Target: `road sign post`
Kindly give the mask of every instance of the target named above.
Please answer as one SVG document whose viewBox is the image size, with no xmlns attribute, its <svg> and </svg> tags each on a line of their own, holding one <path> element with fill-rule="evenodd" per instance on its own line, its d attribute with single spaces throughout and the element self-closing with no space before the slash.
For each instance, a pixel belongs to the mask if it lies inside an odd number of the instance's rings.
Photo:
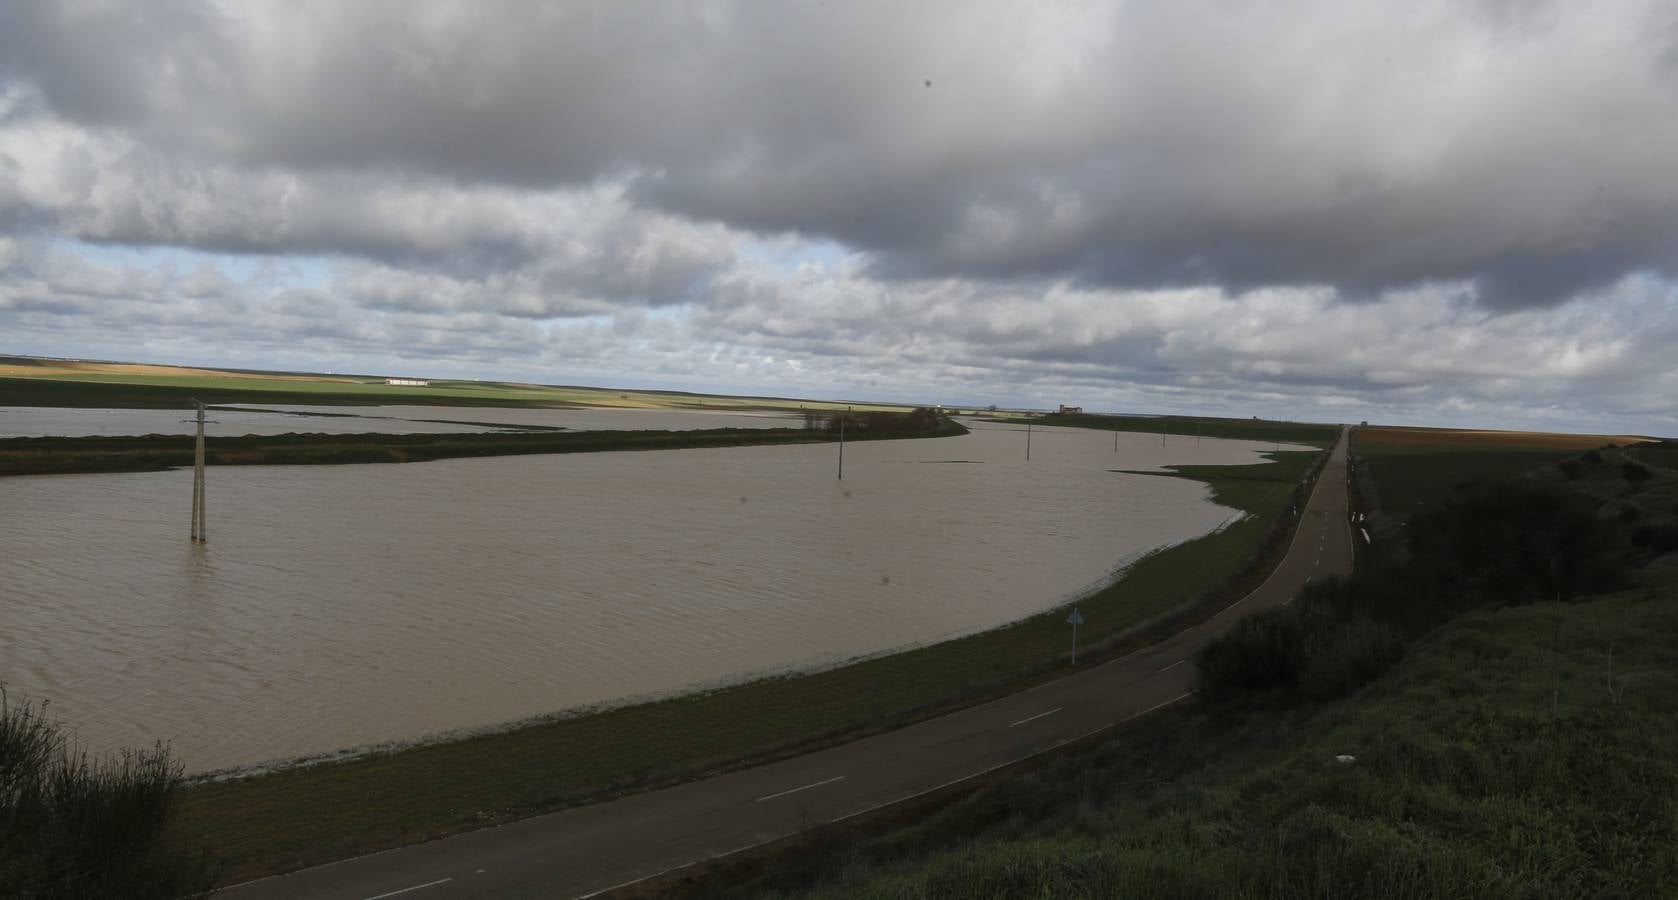
<svg viewBox="0 0 1678 900">
<path fill-rule="evenodd" d="M 1071 612 L 1067 620 L 1072 627 L 1071 664 L 1076 666 L 1077 634 L 1077 627 L 1085 621 L 1079 610 L 1075 607 Z"/>
</svg>

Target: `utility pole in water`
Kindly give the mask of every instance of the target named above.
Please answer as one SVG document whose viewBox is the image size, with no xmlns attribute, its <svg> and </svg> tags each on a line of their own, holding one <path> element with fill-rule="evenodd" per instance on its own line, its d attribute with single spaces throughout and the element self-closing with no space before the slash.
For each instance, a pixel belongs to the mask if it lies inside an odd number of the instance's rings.
<svg viewBox="0 0 1678 900">
<path fill-rule="evenodd" d="M 1028 421 L 1026 451 L 1026 461 L 1030 460 L 1031 451 L 1032 423 Z"/>
<path fill-rule="evenodd" d="M 847 406 L 845 413 L 841 416 L 840 423 L 839 453 L 838 462 L 838 480 L 842 480 L 843 476 L 843 467 L 844 441 L 846 422 L 850 413 L 851 407 Z"/>
<path fill-rule="evenodd" d="M 192 529 L 191 540 L 195 542 L 207 542 L 207 527 L 205 511 L 205 404 L 194 398 L 193 403 L 197 406 L 192 513 Z"/>
</svg>

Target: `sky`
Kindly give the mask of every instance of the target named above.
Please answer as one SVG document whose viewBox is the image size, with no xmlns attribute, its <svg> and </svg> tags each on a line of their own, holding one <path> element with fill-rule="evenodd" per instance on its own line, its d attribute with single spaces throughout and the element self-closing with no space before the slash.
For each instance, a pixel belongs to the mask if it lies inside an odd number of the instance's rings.
<svg viewBox="0 0 1678 900">
<path fill-rule="evenodd" d="M 810 0 L 771 2 L 109 2 L 9 0 L 0 5 L 0 353 L 843 398 L 1537 429 L 1678 435 L 1678 4 L 1667 2 L 1042 2 Z"/>
</svg>

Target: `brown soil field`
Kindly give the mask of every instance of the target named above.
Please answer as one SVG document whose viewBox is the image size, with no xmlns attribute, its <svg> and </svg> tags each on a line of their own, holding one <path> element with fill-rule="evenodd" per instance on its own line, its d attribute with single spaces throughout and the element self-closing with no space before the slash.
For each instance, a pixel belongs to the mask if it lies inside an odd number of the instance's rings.
<svg viewBox="0 0 1678 900">
<path fill-rule="evenodd" d="M 205 368 L 196 368 L 165 365 L 55 361 L 41 365 L 0 364 L 0 376 L 19 377 L 70 377 L 90 374 L 147 377 L 156 376 L 180 376 L 195 377 L 214 376 L 272 381 L 358 383 L 357 379 L 322 375 L 289 375 L 270 373 L 237 372 Z"/>
<path fill-rule="evenodd" d="M 1365 446 L 1380 445 L 1396 448 L 1416 447 L 1465 449 L 1535 449 L 1582 450 L 1599 448 L 1609 444 L 1626 445 L 1649 442 L 1655 439 L 1643 436 L 1530 432 L 1487 430 L 1468 430 L 1375 426 L 1363 426 L 1358 429 L 1358 441 Z"/>
</svg>

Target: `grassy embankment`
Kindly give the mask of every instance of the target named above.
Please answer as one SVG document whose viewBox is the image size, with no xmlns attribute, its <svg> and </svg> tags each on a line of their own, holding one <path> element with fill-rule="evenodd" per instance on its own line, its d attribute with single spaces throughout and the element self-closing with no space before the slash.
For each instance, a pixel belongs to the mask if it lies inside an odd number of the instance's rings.
<svg viewBox="0 0 1678 900">
<path fill-rule="evenodd" d="M 1353 679 L 1318 698 L 1307 683 L 1169 710 L 1116 738 L 986 786 L 925 816 L 842 829 L 816 829 L 778 856 L 721 863 L 697 881 L 656 886 L 697 896 L 924 897 L 1678 897 L 1678 703 L 1678 555 L 1659 552 L 1619 526 L 1669 525 L 1678 488 L 1678 446 L 1644 444 L 1622 453 L 1653 473 L 1627 479 L 1609 451 L 1580 451 L 1613 438 L 1580 442 L 1431 435 L 1426 442 L 1369 429 L 1360 442 L 1386 508 L 1491 526 L 1485 536 L 1515 548 L 1545 537 L 1630 567 L 1631 589 L 1569 602 L 1532 602 L 1476 568 L 1449 573 L 1437 558 L 1405 578 L 1459 592 L 1455 599 L 1414 596 L 1414 606 L 1446 622 L 1416 629 L 1397 666 L 1357 691 Z M 1495 523 L 1496 487 L 1454 488 L 1475 479 L 1509 478 L 1538 498 L 1559 487 L 1576 515 L 1565 529 L 1522 531 L 1519 514 Z M 1410 606 L 1403 589 L 1382 601 L 1402 612 Z M 1642 512 L 1629 516 L 1616 511 L 1629 502 Z"/>
<path fill-rule="evenodd" d="M 1000 629 L 810 674 L 764 680 L 711 692 L 585 715 L 496 734 L 239 780 L 198 785 L 189 791 L 180 833 L 185 840 L 212 844 L 226 856 L 231 881 L 410 843 L 798 752 L 887 729 L 1001 694 L 1065 672 L 1065 616 L 1051 611 Z M 1182 476 L 1207 480 L 1217 502 L 1251 514 L 1219 532 L 1161 551 L 1134 564 L 1119 583 L 1082 601 L 1090 650 L 1080 653 L 1079 665 L 1094 665 L 1144 638 L 1127 632 L 1143 621 L 1189 604 L 1206 609 L 1240 594 L 1244 578 L 1256 577 L 1263 552 L 1274 552 L 1290 531 L 1278 525 L 1296 496 L 1299 481 L 1321 454 L 1283 451 L 1263 466 L 1181 468 Z M 1334 429 L 1321 427 L 1290 432 L 1326 445 Z"/>
<path fill-rule="evenodd" d="M 783 858 L 722 865 L 684 892 L 690 896 L 897 898 L 1041 897 L 1230 898 L 1448 898 L 1671 897 L 1678 893 L 1678 755 L 1678 588 L 1667 583 L 1572 605 L 1552 603 L 1470 613 L 1416 644 L 1396 669 L 1350 698 L 1321 706 L 1199 705 L 1164 711 L 1115 739 L 985 787 L 927 816 L 872 834 L 830 829 L 811 832 Z"/>
<path fill-rule="evenodd" d="M 856 411 L 908 409 L 895 404 L 850 404 L 768 397 L 740 397 L 673 392 L 440 379 L 423 386 L 386 385 L 382 376 L 238 371 L 117 363 L 93 363 L 0 356 L 0 405 L 113 408 L 187 408 L 194 397 L 210 404 L 395 405 L 564 408 L 571 407 L 609 407 L 732 410 L 854 407 Z"/>
<path fill-rule="evenodd" d="M 513 433 L 408 434 L 303 434 L 220 436 L 206 439 L 206 463 L 211 466 L 382 463 L 415 462 L 449 458 L 609 451 L 748 446 L 829 442 L 837 439 L 823 432 L 798 428 L 754 429 L 725 428 L 681 431 L 524 431 Z M 53 437 L 0 439 L 0 476 L 157 470 L 193 465 L 193 437 L 178 435 L 153 435 L 137 437 Z M 964 435 L 965 427 L 946 419 L 933 431 L 852 432 L 847 441 Z"/>
</svg>

